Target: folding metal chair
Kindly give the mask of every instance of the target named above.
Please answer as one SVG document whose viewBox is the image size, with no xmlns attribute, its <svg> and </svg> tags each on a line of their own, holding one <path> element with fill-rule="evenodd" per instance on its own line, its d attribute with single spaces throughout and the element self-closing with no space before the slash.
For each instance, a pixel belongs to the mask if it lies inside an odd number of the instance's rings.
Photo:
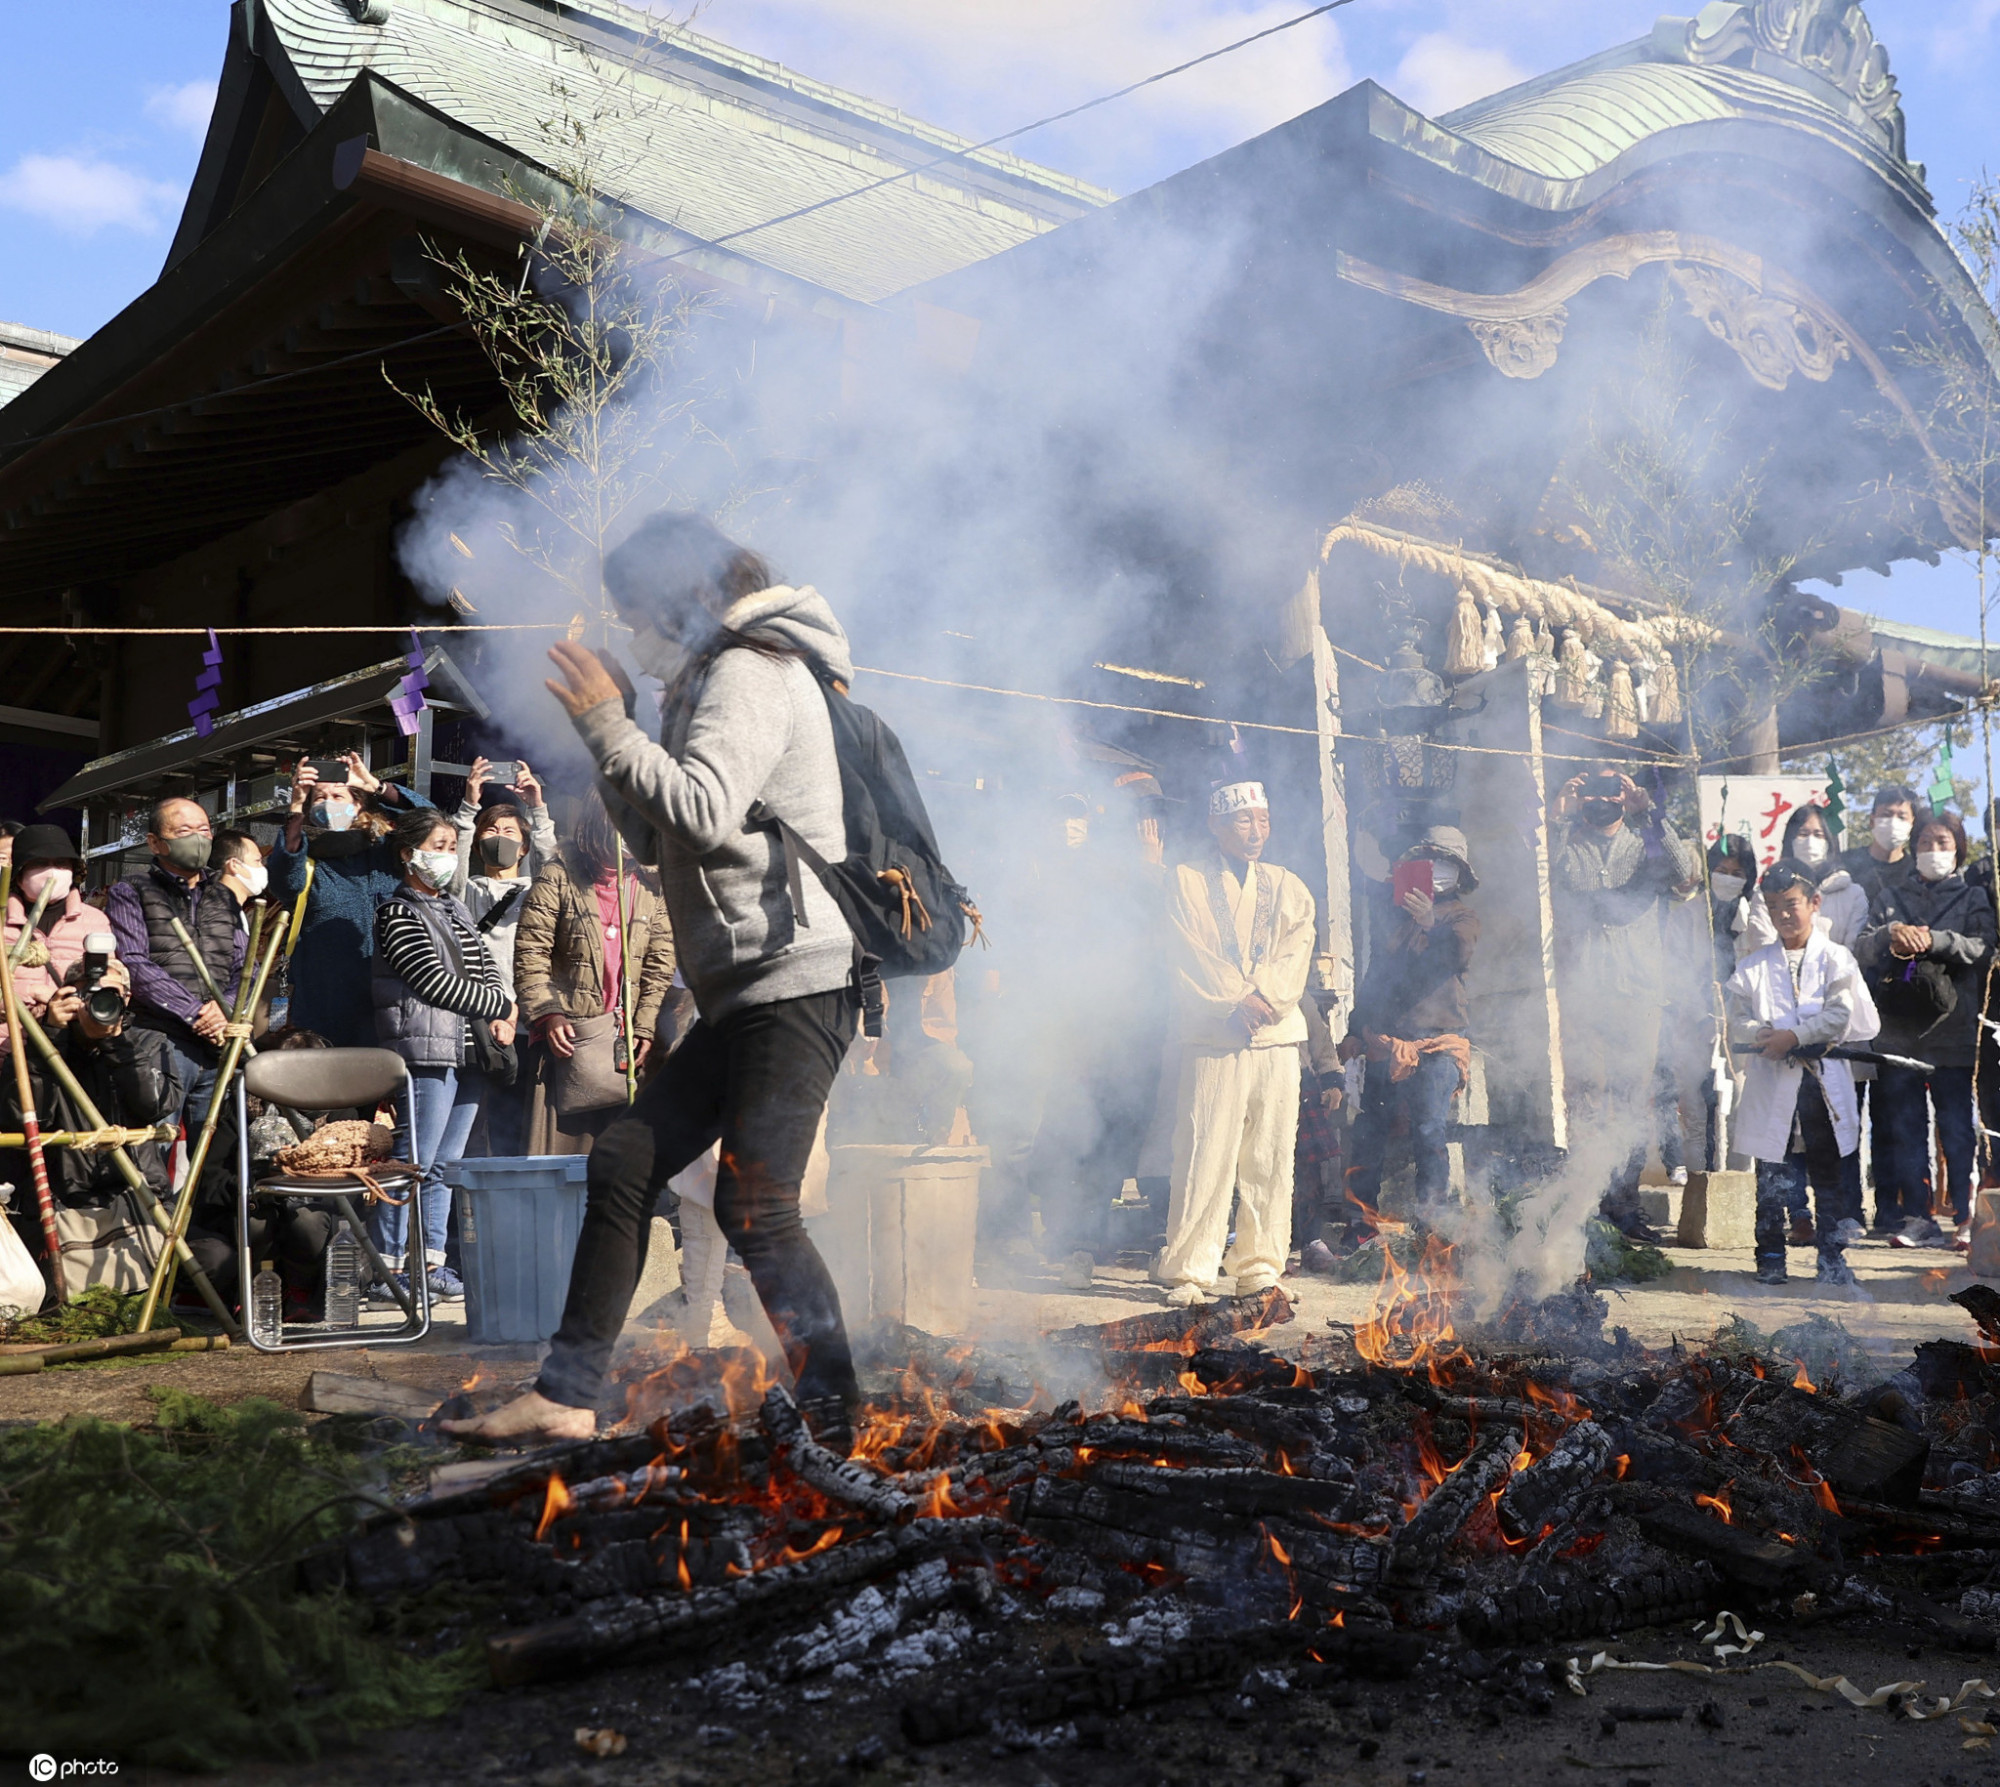
<svg viewBox="0 0 2000 1787">
<path fill-rule="evenodd" d="M 239 1176 L 238 1241 L 239 1283 L 243 1287 L 244 1333 L 252 1346 L 266 1352 L 412 1342 L 426 1335 L 431 1321 L 427 1271 L 407 1272 L 405 1289 L 398 1290 L 389 1268 L 369 1236 L 360 1205 L 372 1182 L 384 1191 L 409 1197 L 408 1248 L 422 1256 L 422 1163 L 388 1162 L 360 1173 L 298 1177 L 279 1174 L 251 1183 L 247 1099 L 252 1094 L 270 1103 L 308 1112 L 356 1108 L 368 1114 L 398 1090 L 409 1112 L 410 1081 L 406 1063 L 387 1049 L 334 1048 L 272 1051 L 249 1058 L 235 1083 Z M 360 1326 L 336 1329 L 313 1323 L 311 1338 L 281 1339 L 274 1345 L 255 1337 L 249 1288 L 254 1267 L 249 1235 L 252 1196 L 328 1200 L 350 1226 L 376 1276 L 389 1285 L 406 1318 L 399 1328 Z"/>
</svg>

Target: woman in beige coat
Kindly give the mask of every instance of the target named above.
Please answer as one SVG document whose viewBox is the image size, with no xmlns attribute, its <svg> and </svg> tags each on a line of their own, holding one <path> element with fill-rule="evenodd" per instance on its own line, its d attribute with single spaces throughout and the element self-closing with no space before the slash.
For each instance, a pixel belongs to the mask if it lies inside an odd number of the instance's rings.
<svg viewBox="0 0 2000 1787">
<path fill-rule="evenodd" d="M 651 871 L 637 871 L 628 863 L 624 881 L 624 918 L 630 934 L 620 950 L 615 837 L 598 795 L 591 793 L 558 860 L 540 872 L 524 898 L 515 940 L 514 973 L 522 1021 L 532 1032 L 527 1150 L 531 1154 L 586 1153 L 602 1125 L 626 1106 L 621 1093 L 595 1108 L 558 1113 L 552 1081 L 560 1063 L 577 1059 L 579 1048 L 603 1050 L 588 1037 L 589 1020 L 617 1014 L 620 981 L 628 963 L 633 982 L 631 1031 L 637 1068 L 643 1071 L 675 972 L 672 932 Z"/>
</svg>

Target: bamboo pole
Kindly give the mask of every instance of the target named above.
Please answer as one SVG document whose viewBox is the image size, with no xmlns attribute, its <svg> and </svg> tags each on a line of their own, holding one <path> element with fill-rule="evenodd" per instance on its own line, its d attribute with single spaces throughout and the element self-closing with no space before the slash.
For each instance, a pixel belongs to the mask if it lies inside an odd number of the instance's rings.
<svg viewBox="0 0 2000 1787">
<path fill-rule="evenodd" d="M 636 1101 L 637 1063 L 633 1032 L 633 1008 L 629 938 L 630 919 L 626 888 L 626 861 L 623 837 L 614 831 L 616 907 L 618 915 L 621 968 L 619 1007 L 620 1022 L 625 1050 L 628 1106 Z"/>
<path fill-rule="evenodd" d="M 29 1156 L 54 1297 L 58 1306 L 68 1303 L 63 1277 L 61 1244 L 55 1221 L 53 1197 L 42 1145 L 25 1050 L 21 1047 L 21 1013 L 16 993 L 11 952 L 0 949 L 0 1009 L 7 1025 L 25 1144 Z M 13 869 L 12 862 L 0 867 L 0 914 L 4 914 L 11 897 Z"/>
<path fill-rule="evenodd" d="M 260 906 L 255 915 L 245 967 L 256 961 L 255 979 L 246 971 L 240 982 L 237 1004 L 202 1133 L 190 1156 L 181 1196 L 173 1214 L 173 1239 L 183 1241 L 192 1216 L 200 1179 L 232 1083 L 240 1066 L 247 1037 L 247 1014 L 255 1010 L 267 978 L 283 945 L 283 927 L 274 927 L 269 949 L 261 948 L 267 908 Z M 150 1284 L 138 1325 L 138 1331 L 149 1331 L 163 1297 L 167 1296 L 178 1264 L 177 1249 L 166 1250 Z M 238 1261 L 239 1282 L 244 1280 L 246 1262 Z"/>
<path fill-rule="evenodd" d="M 209 996 L 220 1008 L 224 1003 L 224 997 L 185 924 L 177 915 L 169 919 L 171 928 L 187 954 Z M 245 1043 L 245 1054 L 254 1058 L 257 1052 L 254 1044 Z"/>
<path fill-rule="evenodd" d="M 151 1143 L 170 1144 L 177 1134 L 176 1126 L 168 1124 L 137 1128 L 110 1126 L 79 1131 L 42 1132 L 40 1138 L 43 1148 L 68 1147 L 94 1151 L 109 1151 L 113 1148 Z M 0 1150 L 18 1151 L 26 1147 L 26 1136 L 21 1132 L 0 1133 Z"/>
<path fill-rule="evenodd" d="M 9 966 L 19 966 L 50 900 L 52 882 L 45 882 L 43 889 L 37 897 L 33 907 L 27 914 L 21 934 L 9 952 Z M 0 903 L 0 910 L 4 910 L 4 903 Z"/>
<path fill-rule="evenodd" d="M 104 1128 L 102 1115 L 37 1020 L 24 1010 L 19 1014 L 23 1030 L 84 1121 Z M 121 1146 L 111 1151 L 112 1162 L 148 1218 L 172 1243 L 173 1222 L 130 1154 Z M 205 1302 L 229 1334 L 240 1335 L 240 1328 L 225 1302 L 183 1239 L 168 1249 L 176 1253 Z M 166 1124 L 165 1141 L 171 1143 L 174 1126 Z"/>
</svg>

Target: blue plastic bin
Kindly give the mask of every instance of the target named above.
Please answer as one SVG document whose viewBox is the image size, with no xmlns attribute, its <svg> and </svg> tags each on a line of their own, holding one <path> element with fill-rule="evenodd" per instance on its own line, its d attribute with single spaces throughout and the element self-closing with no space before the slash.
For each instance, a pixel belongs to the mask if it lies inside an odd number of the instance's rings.
<svg viewBox="0 0 2000 1787">
<path fill-rule="evenodd" d="M 582 1155 L 468 1158 L 442 1168 L 458 1204 L 468 1339 L 480 1343 L 531 1343 L 549 1340 L 559 1326 L 584 1210 L 587 1157 Z"/>
</svg>

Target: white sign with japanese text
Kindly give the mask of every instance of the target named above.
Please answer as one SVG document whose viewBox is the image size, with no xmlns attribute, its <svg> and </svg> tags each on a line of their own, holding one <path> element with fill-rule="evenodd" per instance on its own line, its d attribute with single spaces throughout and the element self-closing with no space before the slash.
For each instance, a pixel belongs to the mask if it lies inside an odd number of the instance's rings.
<svg viewBox="0 0 2000 1787">
<path fill-rule="evenodd" d="M 1698 776 L 1699 815 L 1704 845 L 1712 845 L 1726 832 L 1748 838 L 1761 872 L 1775 863 L 1782 852 L 1785 825 L 1800 806 L 1825 806 L 1828 800 L 1825 776 L 1735 774 Z M 1835 826 L 1834 849 L 1847 847 Z"/>
</svg>

